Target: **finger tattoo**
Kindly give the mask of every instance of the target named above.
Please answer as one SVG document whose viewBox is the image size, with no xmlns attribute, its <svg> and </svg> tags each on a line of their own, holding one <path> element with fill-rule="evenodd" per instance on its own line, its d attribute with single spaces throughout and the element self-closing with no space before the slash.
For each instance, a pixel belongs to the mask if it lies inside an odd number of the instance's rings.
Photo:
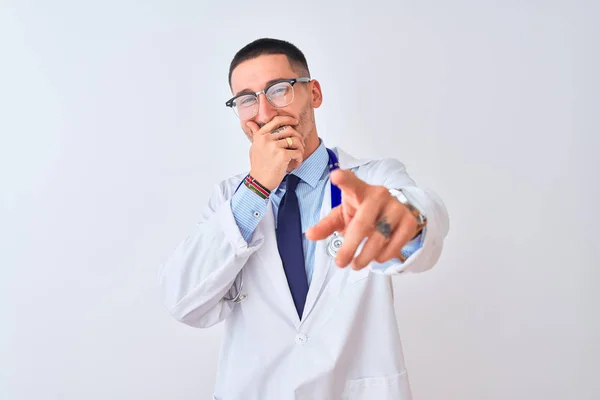
<svg viewBox="0 0 600 400">
<path fill-rule="evenodd" d="M 271 132 L 271 134 L 275 134 L 280 132 L 287 128 L 287 125 L 283 125 L 275 129 Z"/>
<path fill-rule="evenodd" d="M 377 222 L 376 226 L 376 230 L 380 233 L 387 239 L 389 239 L 391 235 L 391 225 L 387 222 L 387 218 L 384 216 L 381 220 Z"/>
</svg>

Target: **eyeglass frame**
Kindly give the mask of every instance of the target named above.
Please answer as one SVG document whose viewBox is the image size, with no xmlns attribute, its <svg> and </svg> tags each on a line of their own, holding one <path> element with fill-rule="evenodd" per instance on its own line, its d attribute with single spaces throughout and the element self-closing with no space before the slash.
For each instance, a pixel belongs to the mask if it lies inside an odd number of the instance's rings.
<svg viewBox="0 0 600 400">
<path fill-rule="evenodd" d="M 242 92 L 228 100 L 224 105 L 233 109 L 234 105 L 233 104 L 235 99 L 242 96 L 250 95 L 254 95 L 258 105 L 260 94 L 264 94 L 267 100 L 273 107 L 278 108 L 282 108 L 287 106 L 293 102 L 295 98 L 295 91 L 294 93 L 294 97 L 291 102 L 284 106 L 279 107 L 272 104 L 268 97 L 266 93 L 271 87 L 282 82 L 286 82 L 290 84 L 293 91 L 293 86 L 297 83 L 308 83 L 312 81 L 312 78 L 306 77 L 301 77 L 299 78 L 281 79 L 273 82 L 266 87 L 262 90 L 254 93 L 250 92 Z M 256 114 L 252 118 L 258 113 L 258 108 Z"/>
</svg>

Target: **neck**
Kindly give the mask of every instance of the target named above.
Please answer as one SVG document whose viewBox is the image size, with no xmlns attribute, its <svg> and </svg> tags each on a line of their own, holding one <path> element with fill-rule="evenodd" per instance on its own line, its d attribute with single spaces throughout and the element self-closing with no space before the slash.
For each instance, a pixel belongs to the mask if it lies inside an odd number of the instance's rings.
<svg viewBox="0 0 600 400">
<path fill-rule="evenodd" d="M 315 129 L 308 137 L 307 136 L 305 150 L 303 159 L 306 159 L 312 155 L 320 145 L 320 141 L 317 133 Z"/>
</svg>

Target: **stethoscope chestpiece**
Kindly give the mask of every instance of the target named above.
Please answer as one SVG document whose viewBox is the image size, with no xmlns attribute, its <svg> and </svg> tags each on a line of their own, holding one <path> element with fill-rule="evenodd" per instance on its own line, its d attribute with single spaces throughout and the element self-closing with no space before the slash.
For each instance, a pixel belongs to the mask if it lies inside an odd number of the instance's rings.
<svg viewBox="0 0 600 400">
<path fill-rule="evenodd" d="M 245 293 L 239 293 L 237 297 L 232 300 L 231 301 L 235 303 L 239 303 L 241 302 L 247 298 L 247 294 Z"/>
<path fill-rule="evenodd" d="M 228 296 L 224 296 L 224 299 L 230 301 L 234 303 L 240 303 L 246 299 L 248 295 L 244 292 L 242 292 L 243 286 L 243 277 L 244 276 L 240 275 L 239 285 L 238 287 L 237 281 L 237 277 L 235 281 L 234 280 L 233 288 L 237 293 L 234 297 Z"/>
<path fill-rule="evenodd" d="M 334 232 L 330 238 L 327 250 L 329 255 L 332 257 L 335 257 L 337 253 L 342 246 L 344 239 L 338 232 Z"/>
</svg>

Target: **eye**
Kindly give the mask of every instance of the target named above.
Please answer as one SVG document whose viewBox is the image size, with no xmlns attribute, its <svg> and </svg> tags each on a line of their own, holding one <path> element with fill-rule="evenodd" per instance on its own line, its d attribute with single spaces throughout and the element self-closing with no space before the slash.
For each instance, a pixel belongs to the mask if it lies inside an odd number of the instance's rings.
<svg viewBox="0 0 600 400">
<path fill-rule="evenodd" d="M 286 82 L 282 82 L 282 83 L 277 84 L 270 88 L 268 93 L 272 96 L 285 96 L 289 90 L 291 86 L 290 84 Z"/>
<path fill-rule="evenodd" d="M 245 95 L 247 96 L 242 96 L 238 97 L 235 101 L 235 105 L 239 107 L 248 107 L 253 105 L 255 101 L 256 100 L 254 96 L 253 96 Z"/>
</svg>

